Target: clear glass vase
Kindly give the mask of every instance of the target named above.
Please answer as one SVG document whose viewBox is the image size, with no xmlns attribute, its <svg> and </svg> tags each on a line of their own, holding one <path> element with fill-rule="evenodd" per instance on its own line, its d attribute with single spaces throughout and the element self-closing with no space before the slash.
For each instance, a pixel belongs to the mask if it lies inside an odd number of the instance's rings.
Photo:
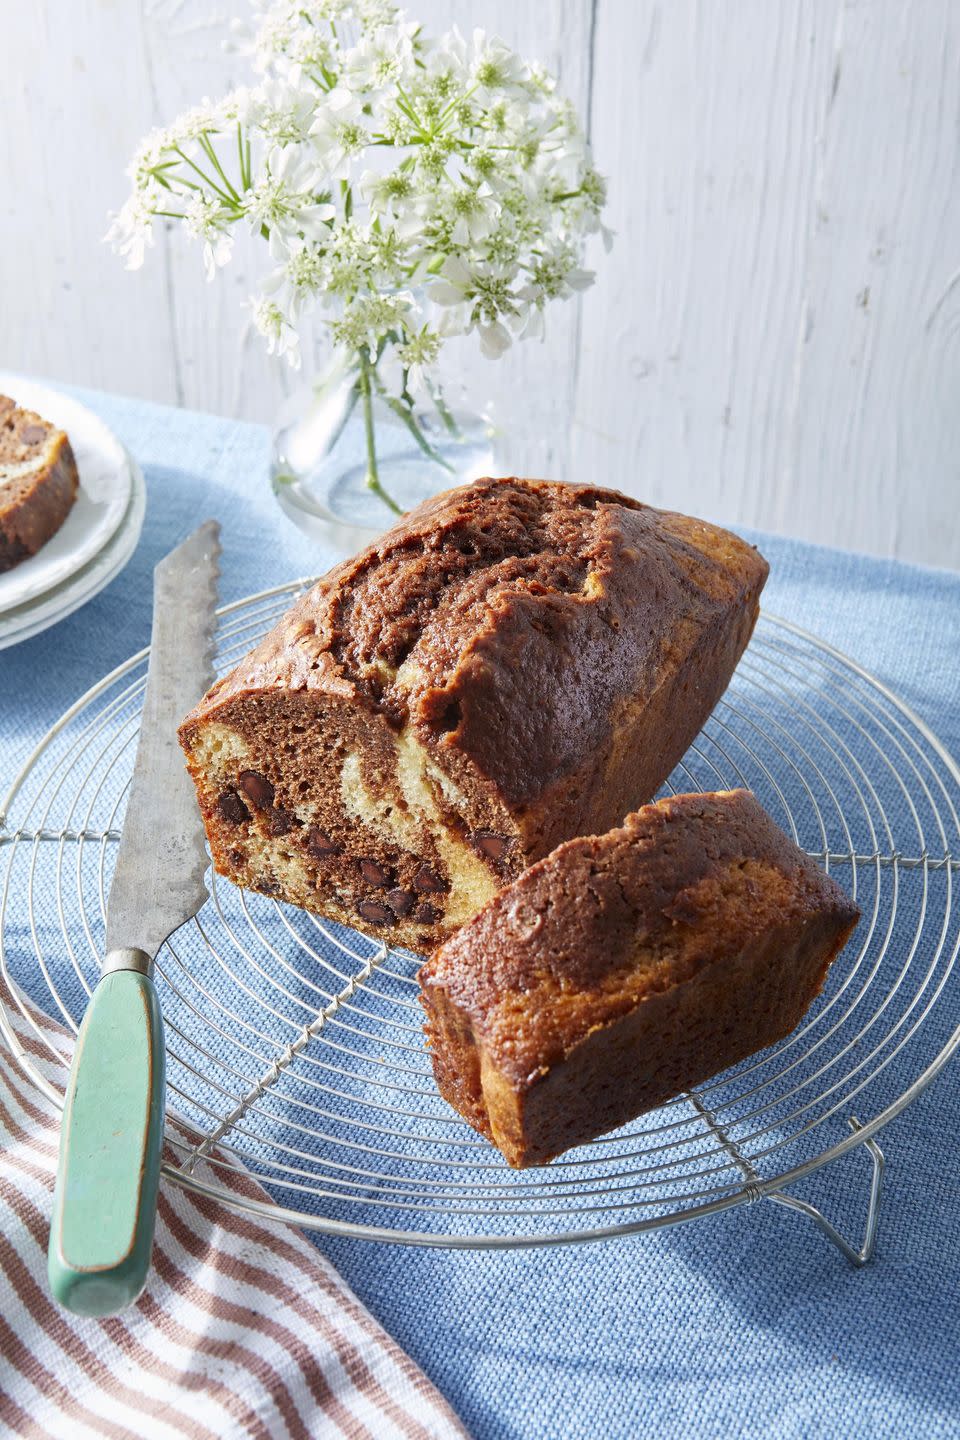
<svg viewBox="0 0 960 1440">
<path fill-rule="evenodd" d="M 357 363 L 335 360 L 316 380 L 295 392 L 283 405 L 274 431 L 271 466 L 272 486 L 282 508 L 301 530 L 345 554 L 360 548 L 397 520 L 400 515 L 435 493 L 494 472 L 494 430 L 488 415 L 465 408 L 454 385 L 434 388 L 412 407 L 388 391 L 377 376 Z M 371 445 L 376 467 L 371 477 Z"/>
</svg>

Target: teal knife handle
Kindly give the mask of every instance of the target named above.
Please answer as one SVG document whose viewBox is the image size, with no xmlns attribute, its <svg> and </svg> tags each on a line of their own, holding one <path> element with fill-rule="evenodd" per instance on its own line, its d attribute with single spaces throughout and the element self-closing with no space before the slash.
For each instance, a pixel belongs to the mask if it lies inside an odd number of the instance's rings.
<svg viewBox="0 0 960 1440">
<path fill-rule="evenodd" d="M 165 1067 L 162 1018 L 154 982 L 141 969 L 108 967 L 125 963 L 149 969 L 150 959 L 143 952 L 128 950 L 108 955 L 107 968 L 93 992 L 78 1035 L 65 1100 L 48 1256 L 48 1278 L 54 1298 L 66 1309 L 83 1316 L 113 1315 L 137 1299 L 147 1279 L 154 1233 L 163 1128 Z"/>
</svg>

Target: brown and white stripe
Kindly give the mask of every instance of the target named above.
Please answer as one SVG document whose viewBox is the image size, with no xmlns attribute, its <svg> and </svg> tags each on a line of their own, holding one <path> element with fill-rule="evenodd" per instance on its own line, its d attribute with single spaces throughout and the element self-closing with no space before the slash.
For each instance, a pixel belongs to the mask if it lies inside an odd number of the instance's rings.
<svg viewBox="0 0 960 1440">
<path fill-rule="evenodd" d="M 163 1440 L 219 1440 L 233 1436 L 261 1440 L 432 1440 L 465 1439 L 467 1433 L 432 1384 L 368 1313 L 334 1270 L 300 1232 L 274 1227 L 171 1185 L 162 1184 L 151 1278 L 142 1299 L 122 1316 L 102 1321 L 77 1318 L 60 1311 L 48 1296 L 45 1269 L 60 1114 L 0 1041 L 0 1412 L 0 1436 L 51 1437 Z M 61 1084 L 63 1067 L 27 1023 L 16 1018 L 16 1033 L 36 1065 Z M 217 1175 L 249 1198 L 269 1198 L 251 1177 L 222 1169 Z M 69 1052 L 68 1033 L 47 1017 L 31 1012 L 57 1053 Z"/>
</svg>

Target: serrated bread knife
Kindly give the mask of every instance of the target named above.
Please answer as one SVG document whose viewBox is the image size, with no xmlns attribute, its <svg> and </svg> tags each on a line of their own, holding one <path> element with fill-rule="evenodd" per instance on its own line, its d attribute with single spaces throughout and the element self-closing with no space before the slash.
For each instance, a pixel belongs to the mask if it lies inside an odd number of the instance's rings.
<svg viewBox="0 0 960 1440">
<path fill-rule="evenodd" d="M 163 1129 L 165 1068 L 162 1017 L 152 974 L 155 956 L 169 935 L 196 914 L 206 899 L 204 831 L 177 737 L 178 724 L 211 684 L 220 526 L 208 520 L 155 568 L 152 639 L 137 753 L 107 911 L 106 956 L 77 1037 L 65 1099 L 48 1258 L 49 1283 L 56 1301 L 72 1312 L 93 1317 L 115 1314 L 138 1297 L 147 1278 L 154 1233 Z"/>
</svg>

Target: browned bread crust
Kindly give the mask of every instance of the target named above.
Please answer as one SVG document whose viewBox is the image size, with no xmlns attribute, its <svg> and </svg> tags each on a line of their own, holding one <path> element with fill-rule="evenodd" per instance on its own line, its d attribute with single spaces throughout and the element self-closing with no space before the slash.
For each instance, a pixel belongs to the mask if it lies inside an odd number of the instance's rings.
<svg viewBox="0 0 960 1440">
<path fill-rule="evenodd" d="M 750 793 L 742 791 L 676 796 L 643 808 L 606 835 L 575 838 L 526 871 L 423 965 L 419 974 L 435 1077 L 443 1096 L 516 1167 L 538 1164 L 622 1124 L 789 1034 L 812 1002 L 860 916 L 856 905 L 773 822 Z"/>
<path fill-rule="evenodd" d="M 180 728 L 218 870 L 235 880 L 424 952 L 443 939 L 529 864 L 573 834 L 606 829 L 654 793 L 693 739 L 725 688 L 753 629 L 768 565 L 753 548 L 717 526 L 642 505 L 610 490 L 542 481 L 488 479 L 435 497 L 412 512 L 377 542 L 324 577 L 236 669 L 213 688 Z"/>
<path fill-rule="evenodd" d="M 11 398 L 0 395 L 0 572 L 6 571 L 38 551 L 62 525 L 75 500 L 79 485 L 76 463 L 66 434 L 30 411 L 19 408 Z"/>
</svg>

